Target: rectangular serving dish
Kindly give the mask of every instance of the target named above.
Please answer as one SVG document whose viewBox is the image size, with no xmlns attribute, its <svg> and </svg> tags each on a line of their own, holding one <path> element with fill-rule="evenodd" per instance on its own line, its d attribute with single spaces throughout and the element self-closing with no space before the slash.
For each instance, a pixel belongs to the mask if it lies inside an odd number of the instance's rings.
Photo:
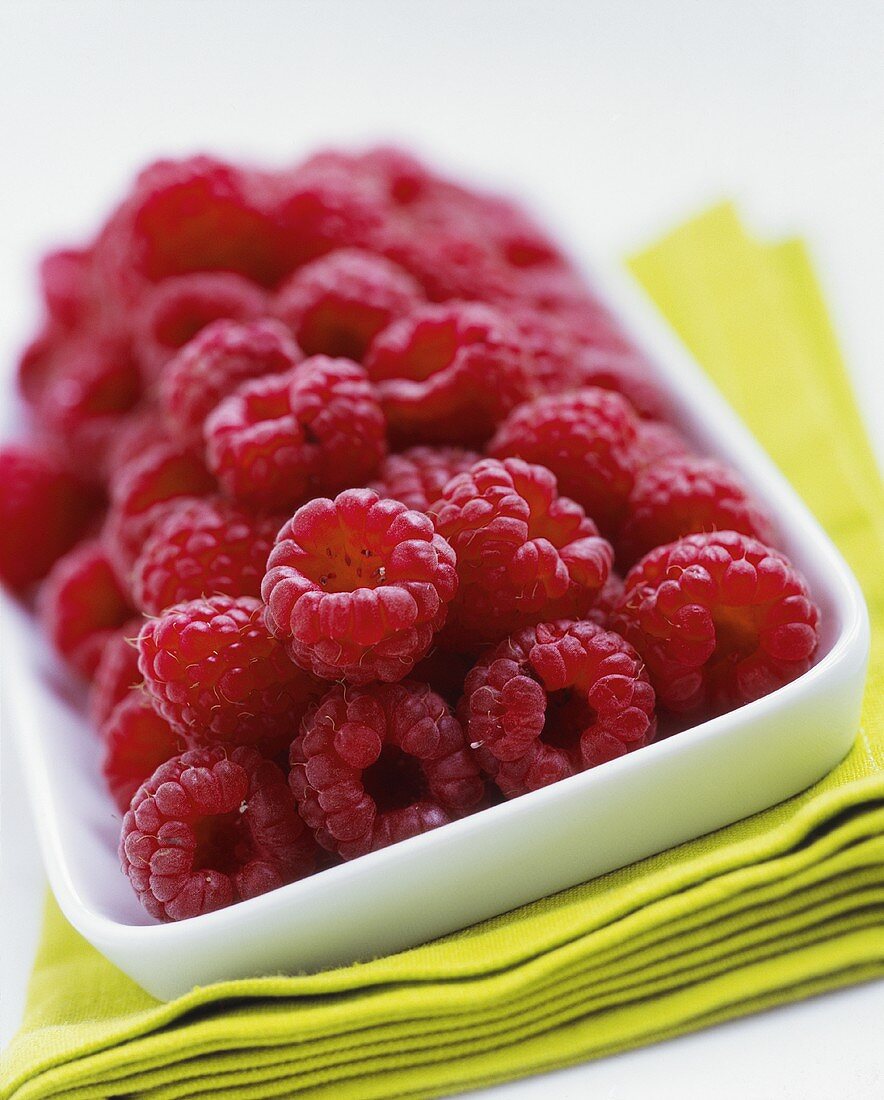
<svg viewBox="0 0 884 1100">
<path fill-rule="evenodd" d="M 232 907 L 175 924 L 156 924 L 141 907 L 120 870 L 116 852 L 121 818 L 102 785 L 99 740 L 82 716 L 83 690 L 70 680 L 29 617 L 8 599 L 3 604 L 3 675 L 50 884 L 66 917 L 87 940 L 155 997 L 168 1000 L 199 984 L 251 976 L 318 970 L 406 948 L 586 880 L 725 825 L 791 796 L 820 778 L 846 754 L 856 734 L 868 652 L 868 620 L 862 594 L 846 563 L 782 476 L 638 288 L 614 272 L 596 284 L 637 343 L 652 355 L 670 399 L 674 419 L 700 450 L 731 462 L 777 520 L 779 544 L 804 573 L 822 612 L 822 643 L 817 664 L 798 680 L 749 705 L 572 778 Z"/>
</svg>

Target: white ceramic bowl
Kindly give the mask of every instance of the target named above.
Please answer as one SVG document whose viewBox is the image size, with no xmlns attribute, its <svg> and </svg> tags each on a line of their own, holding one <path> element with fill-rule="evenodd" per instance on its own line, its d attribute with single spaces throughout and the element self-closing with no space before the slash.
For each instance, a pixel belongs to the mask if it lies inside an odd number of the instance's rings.
<svg viewBox="0 0 884 1100">
<path fill-rule="evenodd" d="M 779 544 L 804 573 L 822 612 L 822 644 L 816 665 L 801 678 L 752 704 L 572 778 L 232 907 L 175 924 L 158 924 L 144 912 L 120 870 L 116 852 L 121 818 L 102 786 L 99 741 L 82 716 L 82 691 L 67 677 L 29 618 L 7 599 L 3 608 L 3 676 L 51 886 L 67 918 L 85 938 L 153 995 L 164 1000 L 215 980 L 327 968 L 408 947 L 604 873 L 752 814 L 809 786 L 844 757 L 856 734 L 868 651 L 868 617 L 859 587 L 841 556 L 743 425 L 635 286 L 616 274 L 600 286 L 628 328 L 657 361 L 678 423 L 703 451 L 731 461 L 777 520 Z"/>
</svg>

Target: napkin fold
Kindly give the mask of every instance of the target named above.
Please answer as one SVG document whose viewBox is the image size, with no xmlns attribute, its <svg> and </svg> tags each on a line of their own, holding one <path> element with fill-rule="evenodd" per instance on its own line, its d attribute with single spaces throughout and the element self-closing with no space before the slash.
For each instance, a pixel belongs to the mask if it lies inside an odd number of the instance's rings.
<svg viewBox="0 0 884 1100">
<path fill-rule="evenodd" d="M 416 949 L 329 972 L 215 984 L 166 1004 L 155 1001 L 80 938 L 49 899 L 23 1025 L 0 1064 L 0 1097 L 21 1100 L 136 1096 L 153 1099 L 438 1096 L 617 1052 L 884 973 L 884 505 L 884 489 L 852 395 L 813 268 L 800 240 L 765 245 L 745 232 L 733 207 L 723 204 L 696 218 L 630 261 L 633 272 L 837 541 L 863 584 L 873 619 L 873 654 L 861 728 L 847 759 L 814 787 L 768 811 L 623 869 Z"/>
</svg>

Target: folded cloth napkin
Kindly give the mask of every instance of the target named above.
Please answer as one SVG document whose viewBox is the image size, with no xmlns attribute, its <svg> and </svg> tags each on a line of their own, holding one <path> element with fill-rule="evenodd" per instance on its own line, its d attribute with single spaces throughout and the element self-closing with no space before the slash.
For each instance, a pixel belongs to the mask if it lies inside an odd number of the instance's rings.
<svg viewBox="0 0 884 1100">
<path fill-rule="evenodd" d="M 865 587 L 873 618 L 874 653 L 861 730 L 851 754 L 827 777 L 803 794 L 729 828 L 440 940 L 390 957 L 319 974 L 236 981 L 198 989 L 170 1004 L 158 1003 L 105 960 L 70 928 L 50 900 L 22 1028 L 2 1062 L 3 1098 L 143 1096 L 156 1100 L 187 1098 L 435 1096 L 599 1057 L 884 973 L 884 570 L 884 493 L 846 378 L 812 268 L 800 241 L 763 245 L 745 233 L 732 207 L 720 206 L 694 220 L 631 261 L 632 269 L 839 543 Z"/>
</svg>

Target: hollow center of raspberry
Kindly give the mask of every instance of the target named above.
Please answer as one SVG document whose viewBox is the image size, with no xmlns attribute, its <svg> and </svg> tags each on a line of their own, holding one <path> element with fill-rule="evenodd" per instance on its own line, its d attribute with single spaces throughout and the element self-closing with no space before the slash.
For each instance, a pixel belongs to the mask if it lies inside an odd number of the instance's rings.
<svg viewBox="0 0 884 1100">
<path fill-rule="evenodd" d="M 229 813 L 210 816 L 201 818 L 192 826 L 196 840 L 193 870 L 215 870 L 230 875 L 241 864 L 237 857 L 237 852 L 242 840 L 242 815 L 237 810 Z"/>
<path fill-rule="evenodd" d="M 572 688 L 566 688 L 548 693 L 544 725 L 540 740 L 551 747 L 567 750 L 576 748 L 584 730 L 594 725 L 597 719 L 597 713 L 588 702 L 583 694 Z"/>
<path fill-rule="evenodd" d="M 749 656 L 757 650 L 759 642 L 759 634 L 765 610 L 759 607 L 720 607 L 712 611 L 716 635 L 716 645 L 713 662 L 739 660 Z"/>
<path fill-rule="evenodd" d="M 395 746 L 384 747 L 378 760 L 365 771 L 362 778 L 365 791 L 375 801 L 379 813 L 403 809 L 425 798 L 428 793 L 428 785 L 419 761 Z"/>
<path fill-rule="evenodd" d="M 304 321 L 298 333 L 299 342 L 306 355 L 323 354 L 334 357 L 343 357 L 361 363 L 372 337 L 378 326 L 377 319 L 367 307 L 360 308 L 358 303 L 324 303 L 313 310 Z"/>
<path fill-rule="evenodd" d="M 369 547 L 360 546 L 343 540 L 337 543 L 328 545 L 323 553 L 315 555 L 312 561 L 304 566 L 305 573 L 326 592 L 351 592 L 361 588 L 375 588 L 385 583 L 385 569 L 381 557 Z"/>
</svg>

